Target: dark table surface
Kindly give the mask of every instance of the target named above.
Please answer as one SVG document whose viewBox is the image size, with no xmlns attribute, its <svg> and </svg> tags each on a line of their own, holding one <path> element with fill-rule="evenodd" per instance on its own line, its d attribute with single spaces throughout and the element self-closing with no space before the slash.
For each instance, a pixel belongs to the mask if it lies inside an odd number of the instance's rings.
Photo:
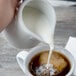
<svg viewBox="0 0 76 76">
<path fill-rule="evenodd" d="M 76 7 L 55 7 L 56 14 L 57 18 L 56 30 L 55 31 L 55 46 L 65 47 L 66 44 L 68 40 L 69 36 L 75 36 L 76 38 Z M 0 76 L 24 76 L 24 74 L 18 65 L 15 57 L 19 51 L 22 51 L 20 50 L 16 48 L 15 48 L 9 44 L 5 38 L 4 34 L 2 32 L 0 35 Z"/>
</svg>

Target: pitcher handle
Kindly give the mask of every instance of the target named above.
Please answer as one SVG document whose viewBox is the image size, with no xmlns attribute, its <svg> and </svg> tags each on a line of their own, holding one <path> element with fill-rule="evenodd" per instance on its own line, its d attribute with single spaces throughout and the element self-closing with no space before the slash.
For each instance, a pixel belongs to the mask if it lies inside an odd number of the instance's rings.
<svg viewBox="0 0 76 76">
<path fill-rule="evenodd" d="M 20 67 L 23 71 L 25 74 L 25 60 L 28 54 L 28 52 L 24 50 L 25 51 L 21 51 L 21 52 L 17 54 L 16 58 L 18 63 Z"/>
</svg>

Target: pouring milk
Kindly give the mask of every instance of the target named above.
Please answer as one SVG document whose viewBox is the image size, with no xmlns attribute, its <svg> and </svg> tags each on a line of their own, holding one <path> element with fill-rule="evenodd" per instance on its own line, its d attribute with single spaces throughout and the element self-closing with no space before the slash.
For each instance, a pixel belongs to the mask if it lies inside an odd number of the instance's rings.
<svg viewBox="0 0 76 76">
<path fill-rule="evenodd" d="M 30 7 L 29 8 L 28 6 L 24 8 L 23 13 L 23 20 L 25 25 L 27 25 L 27 28 L 36 35 L 44 42 L 48 44 L 50 47 L 49 55 L 48 58 L 47 65 L 50 64 L 50 60 L 53 48 L 54 48 L 53 36 L 54 34 L 54 26 L 50 25 L 50 23 L 51 23 L 46 15 L 37 9 Z M 48 66 L 47 67 L 48 69 Z"/>
</svg>

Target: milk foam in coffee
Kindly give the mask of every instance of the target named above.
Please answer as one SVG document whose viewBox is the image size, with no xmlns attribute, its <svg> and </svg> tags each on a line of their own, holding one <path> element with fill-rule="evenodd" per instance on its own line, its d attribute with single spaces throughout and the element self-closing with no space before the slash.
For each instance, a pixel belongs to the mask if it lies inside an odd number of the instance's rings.
<svg viewBox="0 0 76 76">
<path fill-rule="evenodd" d="M 29 8 L 28 6 L 24 8 L 23 13 L 23 19 L 25 26 L 26 24 L 28 29 L 39 37 L 41 38 L 41 40 L 48 44 L 49 44 L 50 48 L 50 50 L 48 58 L 47 64 L 45 65 L 48 70 L 49 66 L 48 65 L 50 64 L 50 60 L 53 48 L 54 48 L 53 41 L 53 30 L 54 32 L 53 26 L 51 26 L 47 16 L 43 13 L 37 9 L 30 7 Z M 41 65 L 41 67 L 42 67 L 42 66 Z"/>
<path fill-rule="evenodd" d="M 32 57 L 30 61 L 28 66 L 29 68 L 30 73 L 34 76 L 67 76 L 65 75 L 69 72 L 71 67 L 70 64 L 69 59 L 68 61 L 67 57 L 62 54 L 58 52 L 55 51 L 57 50 L 53 50 L 50 60 L 51 65 L 50 63 L 48 66 L 48 68 L 46 68 L 45 64 L 47 64 L 48 54 L 49 56 L 49 50 L 45 50 L 45 51 L 38 53 Z"/>
</svg>

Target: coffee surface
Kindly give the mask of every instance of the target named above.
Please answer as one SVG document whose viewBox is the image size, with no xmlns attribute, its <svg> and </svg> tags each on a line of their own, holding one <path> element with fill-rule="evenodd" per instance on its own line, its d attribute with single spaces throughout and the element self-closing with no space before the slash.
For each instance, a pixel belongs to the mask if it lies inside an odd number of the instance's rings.
<svg viewBox="0 0 76 76">
<path fill-rule="evenodd" d="M 46 51 L 42 52 L 34 56 L 31 60 L 29 64 L 29 70 L 33 76 L 65 76 L 69 71 L 71 66 L 70 65 L 69 61 L 65 56 L 58 52 L 54 51 L 53 52 L 51 57 L 50 62 L 49 68 L 45 67 L 47 66 L 47 62 L 49 53 L 49 51 Z"/>
</svg>

